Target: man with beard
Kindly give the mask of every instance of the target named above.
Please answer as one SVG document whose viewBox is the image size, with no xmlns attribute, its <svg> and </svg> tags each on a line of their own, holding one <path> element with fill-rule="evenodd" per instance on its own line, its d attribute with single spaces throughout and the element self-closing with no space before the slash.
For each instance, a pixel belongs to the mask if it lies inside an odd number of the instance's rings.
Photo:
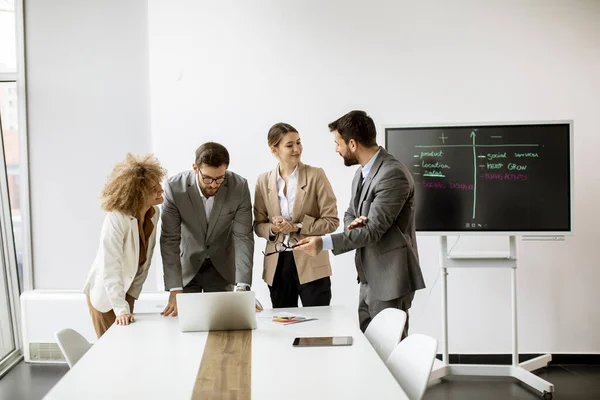
<svg viewBox="0 0 600 400">
<path fill-rule="evenodd" d="M 251 197 L 246 179 L 228 170 L 230 160 L 228 150 L 220 144 L 212 142 L 206 142 L 197 149 L 193 170 L 182 172 L 170 178 L 165 186 L 160 243 L 163 263 L 165 287 L 170 293 L 168 304 L 161 314 L 167 316 L 177 316 L 177 308 L 176 297 L 177 293 L 232 291 L 235 285 L 238 290 L 251 290 L 254 246 Z"/>
<path fill-rule="evenodd" d="M 385 308 L 396 308 L 408 312 L 416 291 L 425 287 L 419 263 L 415 229 L 414 181 L 407 167 L 377 145 L 375 123 L 364 111 L 352 111 L 328 125 L 336 144 L 336 151 L 344 160 L 346 166 L 361 165 L 355 175 L 352 185 L 352 197 L 344 218 L 345 231 L 336 234 L 306 238 L 299 242 L 297 249 L 316 256 L 321 250 L 331 250 L 336 255 L 356 249 L 355 261 L 360 287 L 358 315 L 361 331 L 365 331 L 372 319 Z M 401 338 L 408 336 L 408 318 Z"/>
</svg>

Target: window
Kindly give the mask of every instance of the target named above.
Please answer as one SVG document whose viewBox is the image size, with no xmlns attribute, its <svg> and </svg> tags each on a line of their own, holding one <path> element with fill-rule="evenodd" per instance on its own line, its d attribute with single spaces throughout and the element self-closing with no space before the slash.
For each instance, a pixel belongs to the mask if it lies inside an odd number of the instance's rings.
<svg viewBox="0 0 600 400">
<path fill-rule="evenodd" d="M 2 134 L 4 149 L 4 155 L 6 166 L 6 171 L 8 178 L 8 190 L 10 202 L 10 211 L 12 215 L 13 233 L 17 255 L 18 267 L 20 282 L 23 282 L 23 245 L 25 240 L 23 227 L 22 208 L 20 194 L 21 190 L 20 181 L 21 172 L 20 149 L 20 137 L 18 127 L 17 113 L 9 111 L 11 104 L 17 104 L 17 97 L 16 82 L 0 82 L 0 121 L 2 125 Z"/>
<path fill-rule="evenodd" d="M 15 0 L 0 0 L 0 73 L 17 73 L 16 62 L 17 57 L 16 42 L 16 27 Z"/>
<path fill-rule="evenodd" d="M 24 80 L 19 73 L 17 60 L 23 53 L 17 51 L 17 34 L 22 38 L 22 23 L 17 24 L 22 18 L 22 0 L 0 0 L 0 377 L 17 362 L 22 359 L 19 317 L 16 311 L 20 293 L 24 287 L 19 288 L 19 282 L 23 282 L 23 254 L 29 254 L 28 232 L 23 221 L 28 221 L 28 215 L 22 211 L 28 209 L 28 200 L 23 196 L 28 181 L 22 167 L 26 164 L 24 155 L 26 150 L 24 132 L 21 128 L 20 119 L 24 122 L 24 99 L 19 98 Z M 15 1 L 20 8 L 19 12 L 15 12 Z"/>
</svg>

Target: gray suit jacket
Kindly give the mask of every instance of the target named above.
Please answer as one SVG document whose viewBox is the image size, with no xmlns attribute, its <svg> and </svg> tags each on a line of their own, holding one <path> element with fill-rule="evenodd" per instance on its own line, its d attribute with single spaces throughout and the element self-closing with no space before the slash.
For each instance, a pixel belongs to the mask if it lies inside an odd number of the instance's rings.
<svg viewBox="0 0 600 400">
<path fill-rule="evenodd" d="M 368 283 L 374 296 L 382 302 L 395 299 L 425 287 L 418 256 L 415 228 L 414 180 L 407 167 L 382 148 L 365 180 L 357 208 L 353 205 L 358 183 L 363 176 L 359 167 L 353 181 L 350 205 L 344 216 L 345 232 L 332 235 L 333 251 L 336 255 L 356 249 L 355 260 L 359 281 Z M 368 219 L 364 227 L 347 231 L 347 227 L 357 216 L 367 216 Z"/>
<path fill-rule="evenodd" d="M 192 171 L 186 171 L 170 178 L 165 186 L 164 201 L 161 221 L 162 227 L 160 240 L 165 282 L 165 288 L 183 287 L 189 283 L 199 270 L 208 256 L 217 270 L 231 285 L 240 282 L 252 284 L 252 276 L 254 245 L 251 198 L 247 182 L 244 178 L 230 171 L 226 171 L 226 178 L 216 195 L 210 216 L 207 222 L 203 202 L 196 181 L 196 174 Z"/>
</svg>

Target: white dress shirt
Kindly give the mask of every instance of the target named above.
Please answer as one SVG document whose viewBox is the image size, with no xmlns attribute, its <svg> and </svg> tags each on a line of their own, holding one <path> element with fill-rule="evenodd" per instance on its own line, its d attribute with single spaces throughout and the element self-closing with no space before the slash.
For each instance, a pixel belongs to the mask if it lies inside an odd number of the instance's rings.
<svg viewBox="0 0 600 400">
<path fill-rule="evenodd" d="M 277 180 L 278 194 L 281 216 L 291 223 L 298 178 L 298 165 L 288 177 L 287 188 L 284 194 L 284 190 L 286 186 L 286 182 L 280 175 L 278 165 L 277 170 Z M 284 245 L 289 245 L 289 240 L 290 234 L 285 234 L 283 241 Z"/>
<path fill-rule="evenodd" d="M 210 215 L 211 212 L 213 207 L 215 195 L 208 198 L 205 197 L 201 189 L 199 184 L 198 179 L 196 179 L 197 187 L 198 189 L 203 202 L 205 212 L 207 221 L 208 222 Z"/>
</svg>

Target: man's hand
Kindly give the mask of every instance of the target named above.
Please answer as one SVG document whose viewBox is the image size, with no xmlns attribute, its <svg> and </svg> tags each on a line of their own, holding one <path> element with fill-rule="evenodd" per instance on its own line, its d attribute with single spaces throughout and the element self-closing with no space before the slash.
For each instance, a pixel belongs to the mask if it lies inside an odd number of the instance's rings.
<svg viewBox="0 0 600 400">
<path fill-rule="evenodd" d="M 249 291 L 252 289 L 246 284 L 242 284 L 238 283 L 235 288 L 235 291 Z M 264 310 L 263 309 L 262 306 L 258 300 L 255 301 L 255 306 L 256 312 L 260 312 Z"/>
<path fill-rule="evenodd" d="M 303 251 L 311 256 L 315 256 L 323 250 L 323 244 L 322 237 L 318 236 L 308 237 L 300 240 L 295 248 L 297 250 Z"/>
<path fill-rule="evenodd" d="M 117 317 L 115 323 L 118 325 L 129 325 L 129 323 L 133 323 L 135 321 L 133 315 L 131 314 L 124 314 Z"/>
<path fill-rule="evenodd" d="M 368 218 L 365 216 L 361 216 L 357 218 L 348 225 L 347 229 L 350 230 L 361 227 L 363 227 Z"/>
<path fill-rule="evenodd" d="M 170 292 L 168 304 L 167 305 L 161 314 L 161 315 L 166 316 L 171 316 L 175 317 L 178 315 L 177 312 L 177 308 L 176 295 L 179 293 L 183 293 L 183 291 L 181 290 L 175 290 Z"/>
</svg>

